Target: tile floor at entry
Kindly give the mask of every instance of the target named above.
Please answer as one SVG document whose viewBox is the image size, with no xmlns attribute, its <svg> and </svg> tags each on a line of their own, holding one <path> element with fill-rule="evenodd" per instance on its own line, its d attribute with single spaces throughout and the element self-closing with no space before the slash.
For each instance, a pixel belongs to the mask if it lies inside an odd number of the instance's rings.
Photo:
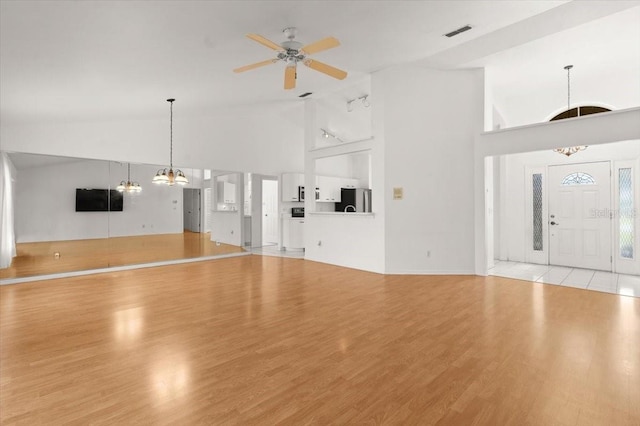
<svg viewBox="0 0 640 426">
<path fill-rule="evenodd" d="M 555 285 L 579 288 L 628 296 L 640 297 L 640 276 L 619 274 L 610 272 L 558 266 L 533 264 L 517 262 L 496 260 L 494 267 L 487 272 L 491 275 Z"/>
<path fill-rule="evenodd" d="M 294 258 L 303 259 L 305 254 L 304 250 L 280 250 L 277 245 L 269 245 L 260 247 L 247 249 L 252 253 L 258 255 L 262 255 L 280 257 Z"/>
</svg>

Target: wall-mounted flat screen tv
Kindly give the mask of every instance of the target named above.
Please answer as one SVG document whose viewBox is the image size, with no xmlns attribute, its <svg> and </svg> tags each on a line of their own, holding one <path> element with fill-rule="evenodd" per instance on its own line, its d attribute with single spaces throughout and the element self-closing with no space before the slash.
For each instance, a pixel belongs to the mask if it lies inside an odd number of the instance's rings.
<svg viewBox="0 0 640 426">
<path fill-rule="evenodd" d="M 123 194 L 116 190 L 96 189 L 76 188 L 76 212 L 116 211 L 123 211 Z"/>
</svg>

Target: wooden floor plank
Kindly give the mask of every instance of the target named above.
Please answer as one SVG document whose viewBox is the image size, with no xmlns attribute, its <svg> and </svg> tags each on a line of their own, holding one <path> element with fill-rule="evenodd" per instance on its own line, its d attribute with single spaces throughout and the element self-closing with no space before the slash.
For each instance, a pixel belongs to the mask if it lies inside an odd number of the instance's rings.
<svg viewBox="0 0 640 426">
<path fill-rule="evenodd" d="M 423 424 L 640 425 L 640 299 L 495 277 L 457 276 L 386 276 L 303 260 L 255 256 L 234 258 L 4 286 L 0 287 L 0 424 L 296 424 Z"/>
</svg>

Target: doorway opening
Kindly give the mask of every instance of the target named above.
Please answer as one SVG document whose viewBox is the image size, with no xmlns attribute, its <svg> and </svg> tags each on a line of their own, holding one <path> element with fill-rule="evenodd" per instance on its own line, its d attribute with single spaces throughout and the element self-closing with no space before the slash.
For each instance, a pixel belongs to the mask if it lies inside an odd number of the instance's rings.
<svg viewBox="0 0 640 426">
<path fill-rule="evenodd" d="M 183 188 L 183 227 L 185 232 L 201 233 L 201 190 L 198 188 Z"/>
<path fill-rule="evenodd" d="M 487 193 L 492 195 L 487 202 L 488 267 L 490 275 L 498 275 L 499 271 L 517 264 L 519 268 L 529 268 L 521 276 L 538 273 L 537 280 L 550 271 L 556 278 L 572 269 L 640 277 L 640 217 L 637 206 L 640 202 L 640 185 L 637 178 L 640 167 L 640 145 L 635 140 L 590 146 L 576 155 L 565 157 L 551 150 L 512 154 L 493 157 L 487 170 Z M 598 273 L 596 281 L 606 276 Z M 607 275 L 607 280 L 614 280 L 613 275 Z M 584 285 L 590 282 L 583 277 Z"/>
</svg>

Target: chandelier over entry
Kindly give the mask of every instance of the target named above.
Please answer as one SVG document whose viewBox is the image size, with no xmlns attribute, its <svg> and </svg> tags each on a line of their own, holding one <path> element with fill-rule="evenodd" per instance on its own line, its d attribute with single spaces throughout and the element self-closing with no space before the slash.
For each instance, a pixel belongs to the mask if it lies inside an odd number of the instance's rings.
<svg viewBox="0 0 640 426">
<path fill-rule="evenodd" d="M 578 146 L 564 147 L 554 149 L 554 153 L 555 152 L 562 154 L 566 156 L 570 156 L 578 152 L 587 148 L 587 146 L 583 145 Z M 569 118 L 571 110 L 570 95 L 570 71 L 573 67 L 573 65 L 568 65 L 563 68 L 567 71 L 567 94 L 568 92 L 567 101 L 567 118 Z M 578 115 L 579 117 L 580 112 L 579 108 L 576 109 Z"/>
</svg>

